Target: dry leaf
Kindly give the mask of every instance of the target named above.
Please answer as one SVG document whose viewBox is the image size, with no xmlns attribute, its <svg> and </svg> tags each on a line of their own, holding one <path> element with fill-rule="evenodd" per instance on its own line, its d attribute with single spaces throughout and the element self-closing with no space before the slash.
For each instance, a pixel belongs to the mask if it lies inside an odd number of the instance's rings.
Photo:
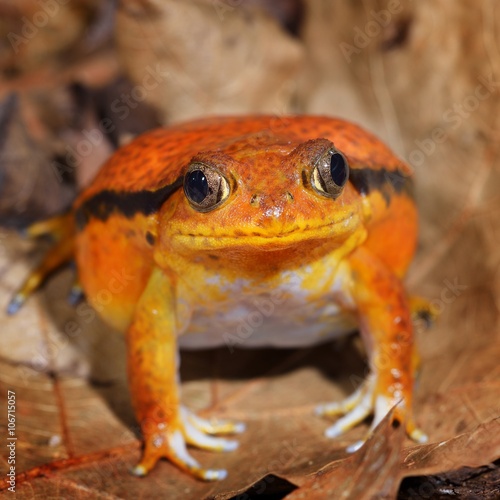
<svg viewBox="0 0 500 500">
<path fill-rule="evenodd" d="M 0 104 L 0 221 L 3 225 L 21 227 L 34 220 L 52 215 L 61 211 L 70 204 L 72 197 L 72 191 L 66 186 L 58 181 L 51 171 L 50 159 L 46 152 L 31 137 L 21 117 L 18 97 L 13 93 Z"/>
<path fill-rule="evenodd" d="M 0 46 L 0 71 L 7 75 L 17 74 L 38 69 L 44 65 L 59 66 L 77 52 L 84 49 L 90 50 L 100 43 L 104 43 L 109 36 L 105 31 L 110 32 L 111 25 L 109 21 L 112 12 L 109 7 L 110 2 L 99 2 L 95 0 L 80 0 L 69 2 L 47 0 L 43 2 L 32 0 L 25 0 L 18 2 L 5 0 L 0 3 L 0 31 L 2 42 Z M 92 34 L 93 45 L 85 44 L 86 29 Z"/>
<path fill-rule="evenodd" d="M 149 0 L 145 2 L 127 0 L 121 2 L 117 15 L 117 43 L 122 64 L 135 86 L 130 102 L 146 100 L 162 111 L 164 123 L 182 120 L 209 114 L 237 114 L 268 112 L 282 114 L 291 111 L 291 97 L 294 86 L 293 81 L 303 59 L 303 50 L 300 44 L 280 28 L 277 23 L 262 11 L 239 3 L 235 8 L 226 2 L 189 1 L 169 0 L 165 1 Z"/>
<path fill-rule="evenodd" d="M 348 458 L 328 465 L 314 474 L 297 490 L 286 498 L 293 500 L 307 499 L 316 500 L 327 498 L 349 499 L 353 498 L 361 500 L 394 498 L 397 493 L 399 485 L 400 451 L 404 436 L 404 427 L 391 425 L 391 413 L 377 426 L 374 432 L 364 446 Z"/>
<path fill-rule="evenodd" d="M 399 434 L 389 426 L 379 428 L 368 447 L 349 457 L 344 448 L 364 435 L 364 425 L 333 441 L 322 437 L 328 422 L 312 415 L 316 403 L 339 399 L 352 391 L 366 368 L 353 340 L 304 350 L 209 351 L 182 355 L 183 400 L 203 415 L 240 419 L 249 425 L 236 452 L 220 455 L 193 450 L 193 455 L 206 465 L 228 468 L 229 479 L 217 484 L 204 484 L 191 479 L 163 460 L 145 480 L 127 473 L 140 454 L 126 385 L 123 338 L 111 333 L 88 309 L 75 311 L 64 302 L 73 277 L 69 270 L 55 278 L 14 318 L 0 317 L 2 328 L 0 383 L 2 392 L 16 390 L 19 440 L 17 449 L 18 497 L 172 498 L 297 497 L 312 498 L 313 492 L 335 491 L 335 495 L 394 497 L 402 479 L 400 498 L 437 497 L 443 484 L 458 492 L 458 481 L 472 484 L 474 473 L 485 480 L 468 491 L 481 491 L 482 498 L 495 498 L 495 469 L 490 464 L 499 458 L 500 337 L 499 332 L 500 262 L 498 133 L 500 65 L 497 20 L 500 7 L 493 0 L 427 3 L 386 0 L 347 1 L 308 0 L 298 37 L 292 38 L 273 18 L 257 9 L 239 2 L 127 0 L 120 4 L 117 38 L 124 71 L 134 80 L 131 87 L 110 92 L 93 111 L 102 110 L 75 130 L 95 127 L 104 116 L 114 118 L 118 129 L 148 100 L 167 121 L 205 113 L 269 112 L 279 114 L 292 110 L 337 115 L 361 123 L 384 138 L 415 170 L 417 200 L 421 217 L 421 243 L 407 282 L 412 291 L 428 297 L 442 315 L 433 329 L 416 333 L 423 360 L 415 404 L 418 423 L 429 434 L 430 444 L 418 447 L 406 439 L 400 451 Z M 14 90 L 36 89 L 38 95 L 30 100 L 28 136 L 40 141 L 45 130 L 36 123 L 59 123 L 61 132 L 68 131 L 61 106 L 51 106 L 47 116 L 34 101 L 67 102 L 60 90 L 75 80 L 95 88 L 108 85 L 117 77 L 116 54 L 108 48 L 53 72 L 46 67 L 0 84 L 0 96 Z M 31 244 L 5 232 L 0 234 L 0 305 L 6 305 L 9 296 L 39 257 Z M 156 66 L 168 76 L 164 81 L 147 70 Z M 32 62 L 28 53 L 16 66 L 28 69 Z M 118 98 L 119 114 L 110 107 Z M 5 419 L 0 417 L 1 432 L 4 436 Z"/>
</svg>

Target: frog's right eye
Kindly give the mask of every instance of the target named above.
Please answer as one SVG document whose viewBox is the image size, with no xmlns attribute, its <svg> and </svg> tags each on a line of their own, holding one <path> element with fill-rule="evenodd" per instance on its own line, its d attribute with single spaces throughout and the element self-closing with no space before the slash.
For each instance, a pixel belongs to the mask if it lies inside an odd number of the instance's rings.
<svg viewBox="0 0 500 500">
<path fill-rule="evenodd" d="M 210 211 L 216 208 L 226 200 L 230 193 L 230 189 L 229 184 L 225 177 L 217 170 L 203 163 L 192 163 L 189 168 L 184 178 L 184 192 L 191 206 L 196 210 L 202 212 Z"/>
<path fill-rule="evenodd" d="M 314 168 L 311 177 L 311 184 L 316 192 L 321 195 L 335 199 L 340 195 L 349 177 L 349 166 L 347 160 L 341 152 L 332 147 L 324 154 L 321 157 Z"/>
</svg>

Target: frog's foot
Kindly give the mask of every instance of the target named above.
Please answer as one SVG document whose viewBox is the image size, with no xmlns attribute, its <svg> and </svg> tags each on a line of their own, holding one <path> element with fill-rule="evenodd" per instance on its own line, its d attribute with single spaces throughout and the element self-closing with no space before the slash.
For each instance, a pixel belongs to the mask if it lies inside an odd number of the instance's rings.
<svg viewBox="0 0 500 500">
<path fill-rule="evenodd" d="M 438 308 L 425 298 L 418 296 L 411 296 L 409 300 L 410 307 L 413 321 L 418 322 L 418 321 L 422 322 L 426 329 L 432 326 L 439 316 L 439 312 Z"/>
<path fill-rule="evenodd" d="M 378 392 L 375 374 L 371 374 L 359 388 L 350 396 L 341 402 L 321 405 L 316 408 L 316 414 L 322 416 L 335 416 L 342 415 L 342 417 L 325 431 L 325 437 L 334 438 L 353 428 L 368 417 L 373 414 L 373 420 L 366 438 L 348 447 L 346 451 L 353 452 L 360 448 L 368 437 L 391 409 L 393 405 L 392 399 Z M 404 404 L 400 402 L 395 408 L 393 419 L 405 423 L 407 435 L 413 440 L 419 443 L 427 442 L 427 436 L 419 429 L 415 425 Z"/>
<path fill-rule="evenodd" d="M 47 277 L 50 274 L 58 268 L 71 260 L 74 254 L 73 227 L 73 215 L 70 211 L 69 213 L 36 223 L 32 225 L 25 230 L 25 235 L 29 237 L 36 237 L 44 235 L 51 235 L 55 241 L 54 245 L 50 249 L 44 257 L 38 268 L 32 271 L 24 283 L 15 294 L 7 306 L 7 314 L 11 315 L 16 313 L 22 306 L 30 295 L 36 291 Z"/>
<path fill-rule="evenodd" d="M 71 306 L 76 306 L 86 297 L 81 284 L 77 279 L 72 286 L 67 298 L 68 302 Z"/>
<path fill-rule="evenodd" d="M 160 423 L 153 429 L 143 429 L 145 444 L 143 456 L 139 464 L 134 467 L 132 471 L 136 476 L 145 476 L 155 465 L 160 458 L 166 458 L 183 470 L 200 479 L 207 481 L 222 480 L 228 475 L 225 469 L 205 469 L 189 454 L 186 444 L 207 450 L 216 451 L 233 451 L 239 446 L 237 441 L 214 436 L 220 434 L 234 434 L 243 432 L 245 428 L 244 424 L 227 421 L 208 420 L 199 417 L 182 406 L 179 414 L 181 423 L 177 428 Z"/>
</svg>

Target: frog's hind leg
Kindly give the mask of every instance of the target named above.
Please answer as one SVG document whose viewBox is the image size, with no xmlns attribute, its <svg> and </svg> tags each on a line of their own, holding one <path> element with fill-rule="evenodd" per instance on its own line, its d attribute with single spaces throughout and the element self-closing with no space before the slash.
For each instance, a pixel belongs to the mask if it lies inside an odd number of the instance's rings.
<svg viewBox="0 0 500 500">
<path fill-rule="evenodd" d="M 7 307 L 7 313 L 11 315 L 16 313 L 22 306 L 30 295 L 34 293 L 48 276 L 56 269 L 72 260 L 74 255 L 74 232 L 73 215 L 70 211 L 69 213 L 36 223 L 26 229 L 25 234 L 29 237 L 36 237 L 46 235 L 52 236 L 55 242 L 36 269 L 32 271 L 23 284 L 14 295 Z"/>
</svg>

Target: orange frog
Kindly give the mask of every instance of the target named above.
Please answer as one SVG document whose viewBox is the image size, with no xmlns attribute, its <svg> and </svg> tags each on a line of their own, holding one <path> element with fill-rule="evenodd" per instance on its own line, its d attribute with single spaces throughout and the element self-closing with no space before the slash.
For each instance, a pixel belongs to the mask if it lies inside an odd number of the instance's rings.
<svg viewBox="0 0 500 500">
<path fill-rule="evenodd" d="M 223 346 L 237 337 L 236 330 L 259 305 L 273 303 L 273 312 L 241 342 L 242 346 L 305 346 L 325 342 L 359 327 L 368 353 L 371 372 L 362 386 L 344 402 L 321 405 L 316 412 L 321 415 L 343 415 L 325 432 L 328 437 L 336 437 L 373 414 L 373 429 L 395 404 L 394 418 L 401 422 L 412 439 L 423 443 L 427 437 L 416 428 L 411 411 L 415 360 L 409 299 L 401 281 L 415 251 L 418 216 L 411 193 L 410 169 L 375 137 L 353 124 L 341 120 L 315 116 L 277 117 L 259 116 L 201 120 L 149 132 L 117 151 L 77 200 L 70 214 L 31 226 L 30 234 L 49 232 L 57 237 L 57 243 L 9 304 L 9 312 L 13 314 L 50 271 L 76 257 L 79 281 L 90 303 L 99 306 L 103 291 L 110 291 L 102 316 L 112 327 L 126 333 L 129 379 L 134 408 L 145 442 L 142 458 L 133 473 L 145 476 L 162 457 L 195 476 L 209 481 L 225 478 L 226 471 L 206 469 L 190 456 L 186 445 L 217 451 L 235 450 L 237 442 L 217 435 L 242 432 L 244 425 L 226 421 L 215 422 L 202 419 L 180 404 L 179 349 Z M 112 284 L 120 274 L 129 278 L 113 289 Z"/>
</svg>

